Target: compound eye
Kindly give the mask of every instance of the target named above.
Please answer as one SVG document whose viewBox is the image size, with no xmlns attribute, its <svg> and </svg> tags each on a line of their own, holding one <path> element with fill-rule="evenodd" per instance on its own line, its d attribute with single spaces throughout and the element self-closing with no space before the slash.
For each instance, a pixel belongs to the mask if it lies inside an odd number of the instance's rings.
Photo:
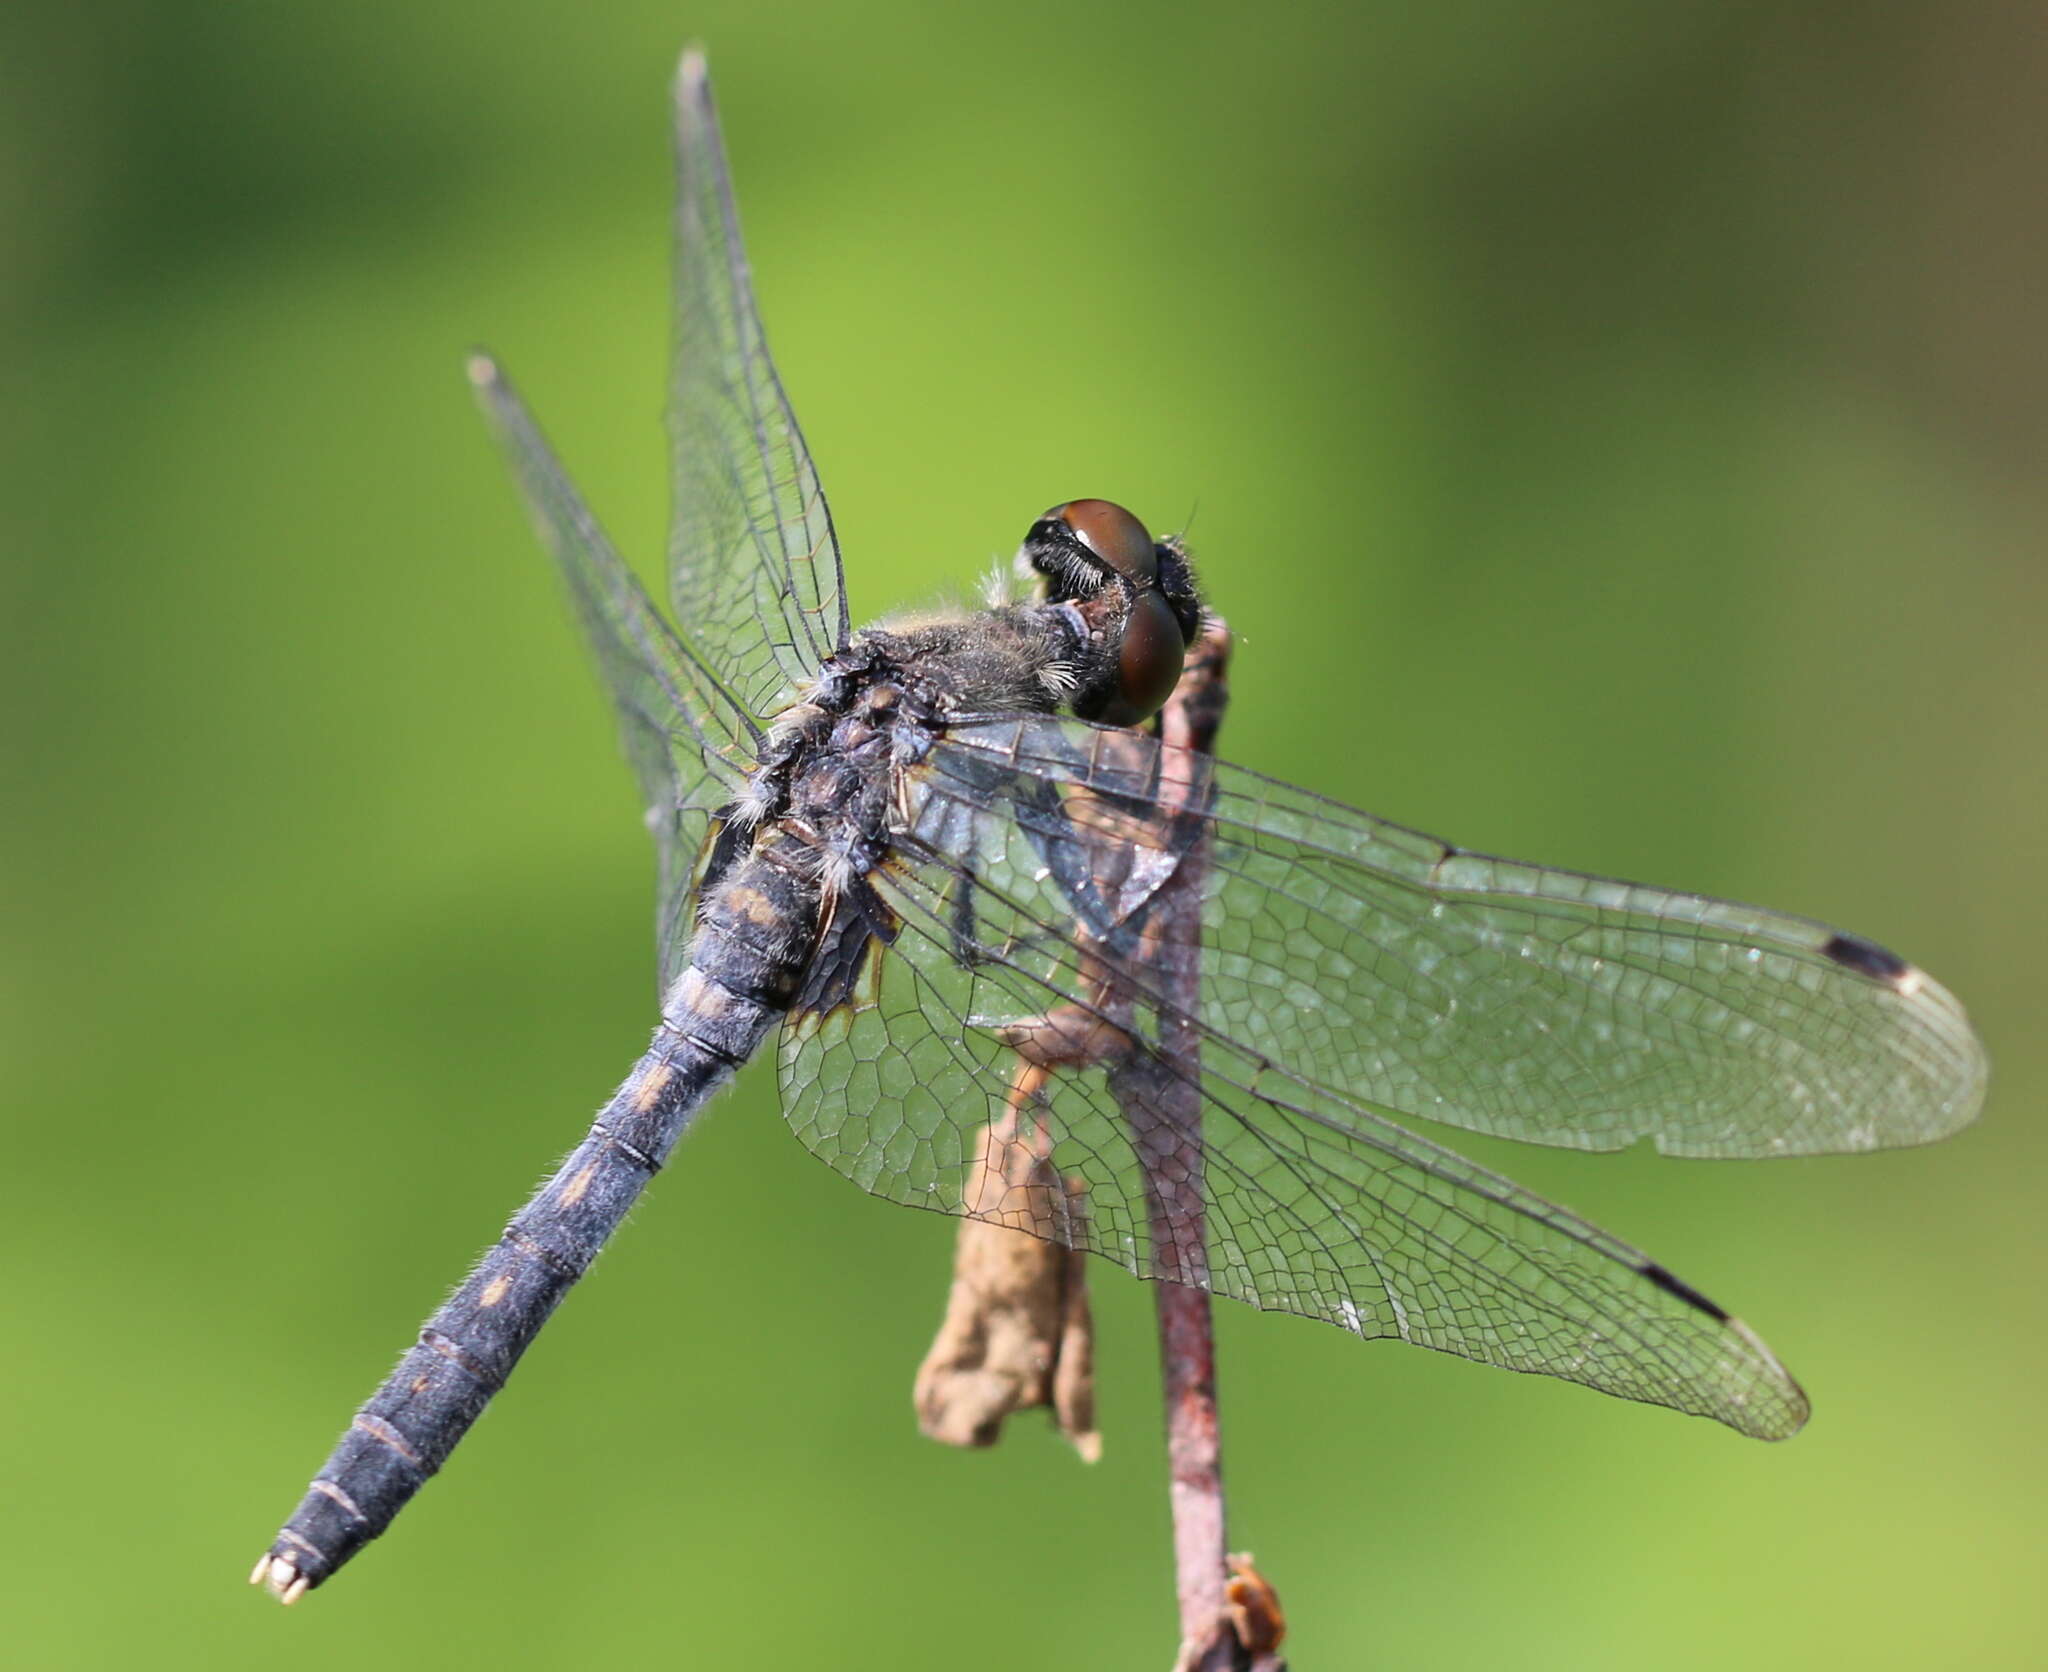
<svg viewBox="0 0 2048 1672">
<path fill-rule="evenodd" d="M 1134 725 L 1154 715 L 1171 695 L 1181 675 L 1187 645 L 1170 604 L 1158 591 L 1146 591 L 1135 596 L 1126 620 L 1119 653 L 1117 691 L 1098 718 L 1112 725 Z"/>
<path fill-rule="evenodd" d="M 1055 514 L 1087 549 L 1123 579 L 1143 587 L 1153 583 L 1157 573 L 1157 558 L 1152 538 L 1136 517 L 1122 507 L 1102 499 L 1080 499 L 1061 506 Z"/>
</svg>

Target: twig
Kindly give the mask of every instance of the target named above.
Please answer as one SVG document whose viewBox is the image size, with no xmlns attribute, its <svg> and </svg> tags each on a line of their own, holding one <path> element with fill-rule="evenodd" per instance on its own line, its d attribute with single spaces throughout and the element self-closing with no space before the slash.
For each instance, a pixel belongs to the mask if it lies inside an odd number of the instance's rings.
<svg viewBox="0 0 2048 1672">
<path fill-rule="evenodd" d="M 1159 825 L 1132 831 L 1133 838 L 1178 858 L 1145 909 L 1139 953 L 1146 1001 L 1159 1020 L 1150 1048 L 1135 1049 L 1138 994 L 1095 957 L 1091 938 L 1077 925 L 1073 946 L 1094 998 L 1005 1025 L 998 1037 L 1018 1054 L 1004 1115 L 984 1130 L 969 1178 L 946 1322 L 919 1372 L 915 1395 L 921 1425 L 929 1436 L 955 1445 L 993 1445 L 1011 1411 L 1048 1404 L 1085 1459 L 1094 1460 L 1092 1360 L 1080 1233 L 1087 1209 L 1084 1181 L 1057 1173 L 1040 1097 L 1056 1072 L 1103 1067 L 1124 1115 L 1144 1183 L 1161 1345 L 1181 1640 L 1177 1672 L 1285 1672 L 1276 1652 L 1285 1627 L 1274 1592 L 1244 1558 L 1228 1554 L 1208 1281 L 1200 1071 L 1201 922 L 1208 856 L 1209 755 L 1227 702 L 1228 631 L 1213 619 L 1188 654 L 1180 683 L 1160 718 Z M 1078 795 L 1068 802 L 1068 814 L 1103 835 L 1108 858 L 1119 815 Z M 1135 734 L 1108 733 L 1097 742 L 1114 759 L 1121 741 L 1132 771 L 1145 766 Z"/>
<path fill-rule="evenodd" d="M 1247 1672 L 1281 1667 L 1274 1655 L 1281 1627 L 1271 1591 L 1244 1560 L 1229 1556 L 1222 1473 L 1214 1342 L 1207 1281 L 1200 1076 L 1201 917 L 1208 856 L 1206 835 L 1196 835 L 1154 900 L 1150 975 L 1161 1005 L 1156 1051 L 1131 1054 L 1114 1068 L 1109 1079 L 1129 1123 L 1144 1182 L 1155 1267 L 1181 1637 L 1179 1672 Z M 1161 716 L 1163 800 L 1179 799 L 1200 831 L 1208 778 L 1206 766 L 1227 702 L 1228 630 L 1213 620 L 1190 651 L 1179 687 Z"/>
</svg>

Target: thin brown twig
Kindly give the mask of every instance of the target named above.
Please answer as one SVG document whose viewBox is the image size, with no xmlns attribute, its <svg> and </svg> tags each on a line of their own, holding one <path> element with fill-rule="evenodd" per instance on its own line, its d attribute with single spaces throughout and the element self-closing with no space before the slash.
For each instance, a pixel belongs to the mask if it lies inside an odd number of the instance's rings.
<svg viewBox="0 0 2048 1672">
<path fill-rule="evenodd" d="M 1003 1116 L 987 1128 L 969 1186 L 945 1323 L 917 1376 L 916 1402 L 925 1433 L 953 1445 L 993 1445 L 1013 1411 L 1048 1404 L 1085 1459 L 1094 1460 L 1092 1348 L 1082 1257 L 1071 1252 L 1088 1207 L 1083 1182 L 1057 1173 L 1041 1098 L 1057 1072 L 1106 1067 L 1143 1177 L 1160 1335 L 1181 1645 L 1175 1672 L 1285 1672 L 1277 1651 L 1286 1627 L 1274 1592 L 1246 1558 L 1228 1553 L 1208 1275 L 1200 1066 L 1201 926 L 1207 867 L 1208 759 L 1227 704 L 1228 629 L 1213 619 L 1188 654 L 1180 683 L 1159 719 L 1157 814 L 1136 822 L 1109 797 L 1071 795 L 1067 815 L 1099 834 L 1105 864 L 1128 843 L 1176 856 L 1169 875 L 1147 903 L 1135 956 L 1145 972 L 1142 995 L 1096 952 L 1093 938 L 1077 924 L 1073 944 L 1090 999 L 1008 1024 L 998 1036 L 1018 1055 Z M 1145 767 L 1135 734 L 1103 733 L 1096 746 L 1135 771 Z M 1158 1018 L 1157 1037 L 1141 1048 L 1140 999 Z"/>
<path fill-rule="evenodd" d="M 1208 870 L 1206 837 L 1192 839 L 1154 903 L 1149 972 L 1159 1001 L 1160 1028 L 1155 1051 L 1128 1055 L 1109 1076 L 1130 1127 L 1144 1182 L 1157 1282 L 1154 1292 L 1159 1325 L 1181 1642 L 1178 1672 L 1243 1672 L 1277 1668 L 1278 1613 L 1269 1587 L 1228 1551 L 1213 1330 L 1207 1281 L 1199 1047 L 1202 903 Z M 1206 767 L 1227 703 L 1228 630 L 1213 619 L 1190 651 L 1180 684 L 1160 718 L 1164 802 L 1178 798 L 1189 814 L 1201 814 Z"/>
</svg>

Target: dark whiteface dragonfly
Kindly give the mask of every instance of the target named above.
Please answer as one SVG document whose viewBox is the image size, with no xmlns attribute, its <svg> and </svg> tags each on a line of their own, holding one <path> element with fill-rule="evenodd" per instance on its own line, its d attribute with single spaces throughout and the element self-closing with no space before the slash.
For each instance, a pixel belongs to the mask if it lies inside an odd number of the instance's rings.
<svg viewBox="0 0 2048 1672">
<path fill-rule="evenodd" d="M 1978 1113 L 1987 1062 L 1958 1004 L 1930 976 L 1863 938 L 1753 907 L 1474 854 L 1136 730 L 1160 708 L 1206 628 L 1185 553 L 1103 500 L 1057 506 L 1029 528 L 1010 601 L 852 632 L 831 515 L 757 318 L 704 64 L 693 53 L 680 71 L 668 618 L 610 544 L 494 362 L 477 359 L 471 375 L 562 571 L 616 706 L 658 852 L 662 1011 L 652 1044 L 578 1146 L 517 1216 L 357 1416 L 253 1576 L 291 1603 L 375 1537 L 448 1456 L 714 1091 L 772 1038 L 788 1121 L 815 1155 L 879 1197 L 1016 1226 L 1218 1295 L 1714 1418 L 1754 1437 L 1789 1436 L 1808 1414 L 1802 1390 L 1742 1322 L 1634 1247 L 1398 1124 L 1403 1115 L 1542 1144 L 1611 1151 L 1646 1139 L 1673 1156 L 1766 1157 L 1867 1150 L 1939 1139 Z M 1076 1189 L 1048 1212 L 1043 1189 L 990 1187 L 984 1138 L 1026 1132 Z M 1142 1131 L 1144 1106 L 1195 1111 L 1186 1131 Z M 1174 893 L 1193 899 L 1194 934 L 1161 932 Z M 1147 1076 L 1168 1094 L 1134 1101 L 1126 1087 Z"/>
</svg>

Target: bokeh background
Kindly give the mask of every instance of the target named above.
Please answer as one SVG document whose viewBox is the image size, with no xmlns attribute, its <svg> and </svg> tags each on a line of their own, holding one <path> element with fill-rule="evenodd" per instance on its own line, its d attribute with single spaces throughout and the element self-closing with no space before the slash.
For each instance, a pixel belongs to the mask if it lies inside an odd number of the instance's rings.
<svg viewBox="0 0 2048 1672">
<path fill-rule="evenodd" d="M 1610 1225 L 1751 1317 L 1814 1392 L 1816 1419 L 1789 1445 L 1226 1306 L 1220 1320 L 1234 1534 L 1281 1589 L 1299 1668 L 2025 1667 L 2043 1664 L 2043 859 L 2048 393 L 2043 27 L 2038 7 L 1578 0 L 1433 6 L 610 4 L 12 3 L 0 23 L 0 455 L 6 754 L 4 1367 L 0 1367 L 0 1659 L 21 1668 L 706 1665 L 1032 1668 L 1165 1666 L 1174 1624 L 1149 1305 L 1139 1286 L 1100 1274 L 1106 1460 L 1086 1470 L 1034 1419 L 991 1454 L 950 1454 L 915 1435 L 908 1386 L 946 1291 L 950 1226 L 865 1200 L 788 1141 L 761 1071 L 719 1106 L 440 1481 L 339 1581 L 287 1615 L 240 1583 L 350 1410 L 638 1051 L 651 1016 L 650 863 L 601 696 L 458 370 L 472 341 L 501 351 L 628 550 L 655 554 L 665 510 L 666 77 L 684 39 L 710 43 L 769 327 L 837 507 L 858 615 L 961 590 L 1053 499 L 1106 493 L 1191 536 L 1241 641 L 1227 753 L 1473 845 L 1801 908 L 1898 946 L 1966 997 L 1998 1063 L 1986 1121 L 1936 1150 L 1735 1166 L 1460 1145 Z"/>
</svg>

